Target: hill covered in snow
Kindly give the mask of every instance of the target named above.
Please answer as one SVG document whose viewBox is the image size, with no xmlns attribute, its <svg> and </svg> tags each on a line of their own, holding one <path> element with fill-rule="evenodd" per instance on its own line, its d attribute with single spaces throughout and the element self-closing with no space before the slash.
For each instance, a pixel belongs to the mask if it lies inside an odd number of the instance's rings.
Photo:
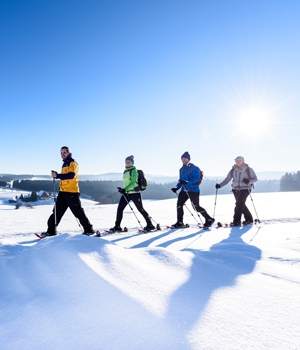
<svg viewBox="0 0 300 350">
<path fill-rule="evenodd" d="M 104 229 L 114 225 L 117 205 L 97 205 L 94 201 L 82 200 L 87 215 L 95 227 L 103 233 L 101 238 L 83 236 L 76 220 L 68 210 L 59 227 L 59 236 L 37 240 L 33 233 L 46 229 L 46 223 L 52 209 L 52 203 L 39 202 L 32 208 L 21 207 L 18 211 L 6 200 L 15 194 L 0 189 L 0 266 L 1 274 L 0 297 L 0 336 L 2 349 L 165 349 L 217 349 L 299 349 L 300 269 L 300 235 L 299 192 L 285 193 L 252 194 L 253 204 L 249 197 L 248 204 L 255 217 L 254 205 L 262 224 L 237 228 L 215 228 L 205 231 L 198 228 L 194 217 L 185 209 L 185 222 L 190 223 L 190 228 L 182 230 L 168 230 L 165 226 L 176 222 L 176 200 L 145 201 L 145 208 L 163 230 L 146 234 L 138 232 L 139 225 L 130 209 L 126 208 L 122 224 L 129 228 L 129 233 L 105 234 Z M 215 212 L 216 221 L 227 222 L 231 220 L 234 204 L 233 195 L 201 196 L 201 204 L 211 215 Z M 137 214 L 143 225 L 143 219 Z"/>
</svg>

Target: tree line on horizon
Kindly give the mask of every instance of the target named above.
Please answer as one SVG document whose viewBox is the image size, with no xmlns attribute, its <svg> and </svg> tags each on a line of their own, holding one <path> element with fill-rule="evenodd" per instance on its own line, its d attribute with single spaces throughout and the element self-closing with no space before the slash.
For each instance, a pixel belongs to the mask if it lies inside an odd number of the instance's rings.
<svg viewBox="0 0 300 350">
<path fill-rule="evenodd" d="M 284 192 L 291 191 L 300 191 L 300 171 L 295 172 L 297 173 L 287 173 L 284 175 L 282 177 L 280 181 L 280 191 Z"/>
<path fill-rule="evenodd" d="M 116 203 L 120 200 L 120 195 L 117 189 L 119 187 L 123 187 L 123 181 L 103 180 L 86 180 L 84 181 L 79 181 L 80 192 L 83 198 L 88 198 L 96 201 L 102 204 L 111 204 Z M 51 193 L 58 192 L 59 190 L 59 179 L 54 182 L 47 180 L 13 180 L 12 187 L 23 190 L 39 192 L 41 190 Z M 143 199 L 153 199 L 158 200 L 176 198 L 176 195 L 170 189 L 175 186 L 177 182 L 165 183 L 159 183 L 149 182 L 146 190 L 142 192 Z M 300 190 L 300 186 L 292 186 L 293 189 L 287 189 L 285 185 L 286 180 L 295 177 L 295 175 L 286 173 L 280 180 L 264 180 L 256 182 L 253 191 L 258 192 L 272 192 Z M 216 193 L 215 184 L 223 180 L 224 179 L 204 179 L 200 185 L 201 195 L 211 195 Z M 230 184 L 229 184 L 218 190 L 218 194 L 228 194 L 231 190 Z M 299 171 L 298 179 L 300 185 L 300 174 Z"/>
</svg>

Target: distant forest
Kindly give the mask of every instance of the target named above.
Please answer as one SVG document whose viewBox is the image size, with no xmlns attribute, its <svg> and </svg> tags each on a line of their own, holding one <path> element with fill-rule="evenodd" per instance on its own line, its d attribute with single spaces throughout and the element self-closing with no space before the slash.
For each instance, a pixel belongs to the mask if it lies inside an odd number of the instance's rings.
<svg viewBox="0 0 300 350">
<path fill-rule="evenodd" d="M 280 181 L 280 191 L 284 192 L 289 191 L 300 191 L 300 171 L 296 172 L 298 173 L 287 173 L 284 175 L 282 177 Z"/>
<path fill-rule="evenodd" d="M 123 187 L 123 181 L 102 181 L 79 181 L 80 192 L 81 192 L 83 198 L 88 198 L 97 201 L 101 204 L 110 204 L 119 202 L 120 195 L 117 190 L 117 187 Z M 263 180 L 256 183 L 253 192 L 268 192 L 289 191 L 300 190 L 300 177 L 299 172 L 296 174 L 287 174 L 283 176 L 281 180 Z M 177 196 L 170 189 L 176 185 L 176 182 L 160 184 L 151 182 L 149 182 L 147 189 L 141 193 L 144 199 L 167 199 L 174 198 Z M 54 191 L 54 182 L 47 180 L 14 180 L 11 187 L 29 191 L 34 191 L 38 192 L 42 190 L 53 193 Z M 204 179 L 200 185 L 201 195 L 210 195 L 216 193 L 215 184 L 224 179 Z M 298 187 L 293 186 L 288 189 L 284 185 L 286 181 L 286 177 L 291 178 L 297 177 L 298 175 Z M 231 185 L 229 184 L 218 190 L 218 194 L 228 194 L 231 190 Z M 59 180 L 55 180 L 55 191 L 58 192 L 59 188 Z"/>
</svg>

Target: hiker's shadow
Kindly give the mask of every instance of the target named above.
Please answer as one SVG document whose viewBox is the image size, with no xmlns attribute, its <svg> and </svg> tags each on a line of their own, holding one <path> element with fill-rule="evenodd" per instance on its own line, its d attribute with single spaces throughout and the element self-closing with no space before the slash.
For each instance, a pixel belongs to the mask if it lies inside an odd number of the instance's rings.
<svg viewBox="0 0 300 350">
<path fill-rule="evenodd" d="M 141 242 L 131 247 L 132 248 L 142 248 L 149 247 L 151 243 L 153 243 L 157 241 L 161 238 L 162 238 L 166 237 L 172 233 L 172 230 L 168 230 L 157 236 L 153 237 L 151 237 L 147 240 Z M 164 242 L 160 244 L 156 244 L 156 247 L 161 247 L 165 248 L 172 244 L 182 240 L 183 241 L 188 240 L 186 239 L 192 238 L 198 236 L 204 232 L 204 229 L 203 232 L 199 231 L 200 232 L 195 232 L 189 235 L 186 235 L 181 237 L 177 237 L 171 240 L 167 241 Z M 113 241 L 116 242 L 116 241 L 117 240 Z"/>
<path fill-rule="evenodd" d="M 232 286 L 236 283 L 237 278 L 242 275 L 249 274 L 253 271 L 256 263 L 261 257 L 261 250 L 256 247 L 245 242 L 242 237 L 250 229 L 256 230 L 256 227 L 248 226 L 241 228 L 227 228 L 231 230 L 229 236 L 225 239 L 214 245 L 207 251 L 202 251 L 190 249 L 184 249 L 184 251 L 188 251 L 194 254 L 193 262 L 191 267 L 189 280 L 176 291 L 171 297 L 167 317 L 171 322 L 175 322 L 177 326 L 183 327 L 190 329 L 201 316 L 212 295 L 221 288 Z"/>
</svg>

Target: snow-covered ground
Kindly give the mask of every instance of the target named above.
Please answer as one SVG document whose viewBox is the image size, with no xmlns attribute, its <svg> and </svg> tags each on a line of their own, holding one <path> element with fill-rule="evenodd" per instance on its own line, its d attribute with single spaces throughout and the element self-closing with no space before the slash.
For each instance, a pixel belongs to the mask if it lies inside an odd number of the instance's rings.
<svg viewBox="0 0 300 350">
<path fill-rule="evenodd" d="M 214 228 L 209 231 L 200 230 L 191 214 L 185 209 L 185 222 L 191 225 L 189 229 L 173 231 L 165 229 L 147 234 L 137 232 L 139 225 L 130 209 L 126 208 L 122 225 L 130 228 L 130 232 L 108 235 L 99 238 L 83 236 L 75 217 L 68 211 L 59 226 L 60 235 L 42 240 L 37 240 L 33 233 L 45 230 L 48 217 L 52 209 L 51 203 L 27 208 L 23 206 L 17 210 L 6 202 L 17 193 L 0 189 L 0 269 L 1 273 L 0 296 L 0 348 L 4 350 L 13 349 L 98 349 L 252 349 L 300 349 L 300 233 L 299 192 L 285 193 L 251 194 L 262 224 L 240 228 Z M 98 205 L 94 201 L 82 200 L 83 206 L 94 227 L 101 230 L 114 226 L 116 205 Z M 233 194 L 218 196 L 215 206 L 215 196 L 201 197 L 201 204 L 211 215 L 215 212 L 216 221 L 227 222 L 231 221 L 234 204 Z M 157 201 L 144 201 L 144 207 L 162 228 L 176 221 L 176 199 Z M 247 203 L 255 218 L 255 213 L 250 197 Z M 144 221 L 135 210 L 143 226 Z"/>
</svg>

